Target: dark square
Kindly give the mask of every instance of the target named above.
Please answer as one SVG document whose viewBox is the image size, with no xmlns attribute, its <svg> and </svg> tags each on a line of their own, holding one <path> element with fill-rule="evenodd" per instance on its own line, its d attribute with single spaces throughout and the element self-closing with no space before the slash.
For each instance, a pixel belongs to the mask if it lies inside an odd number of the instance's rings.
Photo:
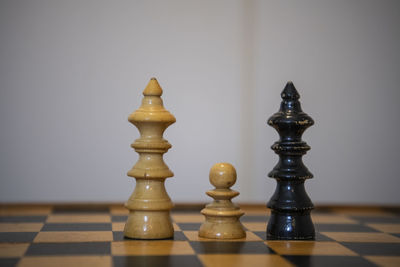
<svg viewBox="0 0 400 267">
<path fill-rule="evenodd" d="M 47 218 L 47 216 L 0 216 L 0 222 L 5 223 L 24 223 L 33 222 L 45 222 Z"/>
<path fill-rule="evenodd" d="M 264 240 L 266 240 L 266 231 L 253 231 L 253 233 L 259 237 Z"/>
<path fill-rule="evenodd" d="M 196 230 L 196 231 L 200 229 L 201 223 L 177 223 L 181 230 L 185 231 Z"/>
<path fill-rule="evenodd" d="M 180 231 L 176 231 L 174 232 L 174 236 L 173 240 L 178 241 L 187 241 L 188 239 L 184 234 L 184 233 Z"/>
<path fill-rule="evenodd" d="M 316 232 L 315 237 L 315 241 L 334 241 L 334 240 L 318 232 Z M 266 238 L 266 232 L 264 231 L 258 231 L 256 232 L 252 232 L 255 234 L 259 237 L 264 240 L 268 240 Z"/>
<path fill-rule="evenodd" d="M 399 256 L 400 254 L 400 243 L 366 243 L 346 242 L 341 242 L 342 245 L 361 255 L 387 256 Z"/>
<path fill-rule="evenodd" d="M 326 214 L 330 214 L 334 213 L 334 212 L 331 207 L 319 207 L 317 206 L 311 214 L 313 215 Z"/>
<path fill-rule="evenodd" d="M 3 267 L 12 267 L 16 266 L 19 260 L 19 258 L 0 258 L 0 266 Z"/>
<path fill-rule="evenodd" d="M 53 209 L 53 214 L 75 213 L 107 213 L 107 215 L 110 211 L 109 207 L 107 206 L 55 206 Z"/>
<path fill-rule="evenodd" d="M 114 231 L 113 234 L 113 241 L 122 241 L 126 240 L 124 236 L 124 235 L 123 231 Z"/>
<path fill-rule="evenodd" d="M 0 242 L 7 242 L 11 243 L 16 242 L 32 242 L 36 236 L 37 234 L 37 232 L 1 232 L 0 235 Z"/>
<path fill-rule="evenodd" d="M 358 224 L 315 224 L 315 227 L 316 231 L 323 232 L 378 232 L 378 231 L 374 229 L 364 225 Z"/>
<path fill-rule="evenodd" d="M 202 265 L 196 255 L 171 255 L 167 256 L 113 256 L 113 261 L 114 267 L 121 267 L 132 266 L 139 267 L 143 266 L 145 267 L 154 266 L 161 267 L 184 266 L 197 267 L 201 267 Z"/>
<path fill-rule="evenodd" d="M 115 215 L 111 216 L 112 223 L 113 222 L 126 222 L 128 217 L 129 216 L 121 215 L 116 216 Z"/>
<path fill-rule="evenodd" d="M 315 240 L 318 241 L 334 241 L 334 240 L 330 238 L 325 235 L 322 234 L 318 232 L 316 232 L 315 235 Z"/>
<path fill-rule="evenodd" d="M 48 223 L 43 226 L 43 227 L 41 231 L 111 231 L 112 229 L 111 223 Z"/>
<path fill-rule="evenodd" d="M 363 267 L 376 266 L 376 265 L 361 257 L 353 256 L 282 256 L 286 259 L 292 263 L 296 266 L 303 267 L 321 267 L 319 266 L 328 267 L 346 266 L 357 267 Z"/>
<path fill-rule="evenodd" d="M 265 215 L 266 216 L 260 215 L 262 216 L 249 215 L 245 215 L 239 219 L 241 220 L 239 221 L 244 222 L 267 222 L 267 221 L 269 217 Z"/>
<path fill-rule="evenodd" d="M 397 216 L 400 216 L 400 207 L 388 207 L 383 209 L 384 211 L 392 213 Z"/>
<path fill-rule="evenodd" d="M 101 255 L 107 255 L 111 253 L 111 247 L 110 242 L 83 242 L 81 243 L 32 243 L 27 250 L 26 255 L 94 255 L 92 254 Z"/>
<path fill-rule="evenodd" d="M 275 254 L 269 247 L 262 242 L 258 242 L 254 241 L 250 242 L 222 242 L 198 241 L 189 242 L 197 254 Z"/>
</svg>

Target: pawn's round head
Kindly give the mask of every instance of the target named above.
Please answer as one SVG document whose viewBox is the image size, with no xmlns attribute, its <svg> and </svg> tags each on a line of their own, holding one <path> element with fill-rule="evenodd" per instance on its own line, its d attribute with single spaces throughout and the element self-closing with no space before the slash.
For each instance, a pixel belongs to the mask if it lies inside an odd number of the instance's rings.
<svg viewBox="0 0 400 267">
<path fill-rule="evenodd" d="M 210 170 L 209 177 L 211 184 L 217 188 L 218 189 L 227 189 L 234 185 L 236 181 L 237 176 L 235 168 L 229 163 L 216 163 L 218 164 L 214 164 Z"/>
</svg>

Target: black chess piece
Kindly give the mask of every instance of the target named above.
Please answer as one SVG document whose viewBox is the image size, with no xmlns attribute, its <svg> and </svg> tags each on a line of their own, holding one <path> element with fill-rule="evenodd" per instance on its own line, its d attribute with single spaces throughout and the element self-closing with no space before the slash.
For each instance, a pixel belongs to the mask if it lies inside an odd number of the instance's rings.
<svg viewBox="0 0 400 267">
<path fill-rule="evenodd" d="M 300 96 L 292 82 L 288 82 L 281 94 L 282 99 L 280 110 L 269 118 L 268 124 L 276 129 L 280 136 L 280 140 L 274 143 L 271 147 L 279 157 L 279 161 L 268 176 L 277 180 L 277 185 L 276 190 L 267 205 L 271 210 L 271 214 L 267 228 L 267 239 L 292 240 L 311 240 L 315 238 L 315 232 L 310 213 L 314 206 L 311 200 L 305 190 L 304 184 L 305 180 L 313 177 L 313 175 L 302 162 L 302 156 L 311 148 L 301 138 L 305 130 L 314 124 L 313 119 L 302 111 L 300 102 L 298 100 Z"/>
</svg>

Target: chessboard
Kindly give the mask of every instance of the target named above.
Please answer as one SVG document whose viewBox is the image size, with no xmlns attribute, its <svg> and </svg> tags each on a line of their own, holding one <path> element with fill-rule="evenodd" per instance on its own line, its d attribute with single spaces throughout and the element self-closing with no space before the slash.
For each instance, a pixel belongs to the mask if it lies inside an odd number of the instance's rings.
<svg viewBox="0 0 400 267">
<path fill-rule="evenodd" d="M 68 266 L 78 267 L 83 266 L 159 266 L 221 266 L 348 266 L 400 266 L 400 209 L 335 207 L 318 208 L 311 213 L 316 230 L 316 241 L 266 241 L 266 225 L 270 212 L 262 206 L 241 206 L 246 213 L 241 219 L 247 234 L 245 239 L 217 241 L 198 237 L 198 230 L 204 218 L 199 212 L 199 208 L 190 209 L 184 206 L 173 210 L 171 214 L 175 231 L 174 238 L 167 240 L 134 240 L 124 238 L 123 233 L 124 224 L 127 219 L 127 210 L 121 205 L 76 205 L 72 206 L 54 205 L 1 205 L 0 210 L 0 266 L 55 266 L 59 267 Z"/>
</svg>

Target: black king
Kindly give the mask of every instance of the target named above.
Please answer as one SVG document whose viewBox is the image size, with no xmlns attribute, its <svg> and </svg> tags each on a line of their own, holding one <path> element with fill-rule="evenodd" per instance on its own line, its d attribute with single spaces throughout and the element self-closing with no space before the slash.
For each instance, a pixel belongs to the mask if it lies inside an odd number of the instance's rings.
<svg viewBox="0 0 400 267">
<path fill-rule="evenodd" d="M 301 138 L 305 130 L 314 124 L 313 119 L 302 111 L 300 102 L 298 100 L 300 96 L 292 82 L 288 82 L 281 94 L 282 99 L 280 110 L 269 118 L 268 124 L 277 130 L 281 139 L 274 143 L 271 147 L 279 157 L 279 161 L 268 176 L 277 180 L 277 186 L 273 195 L 267 205 L 271 210 L 271 216 L 268 223 L 267 230 L 267 239 L 294 240 L 311 240 L 315 238 L 315 233 L 314 226 L 311 220 L 310 213 L 314 206 L 305 190 L 304 184 L 305 180 L 313 177 L 313 175 L 302 162 L 302 156 L 311 148 Z"/>
</svg>

